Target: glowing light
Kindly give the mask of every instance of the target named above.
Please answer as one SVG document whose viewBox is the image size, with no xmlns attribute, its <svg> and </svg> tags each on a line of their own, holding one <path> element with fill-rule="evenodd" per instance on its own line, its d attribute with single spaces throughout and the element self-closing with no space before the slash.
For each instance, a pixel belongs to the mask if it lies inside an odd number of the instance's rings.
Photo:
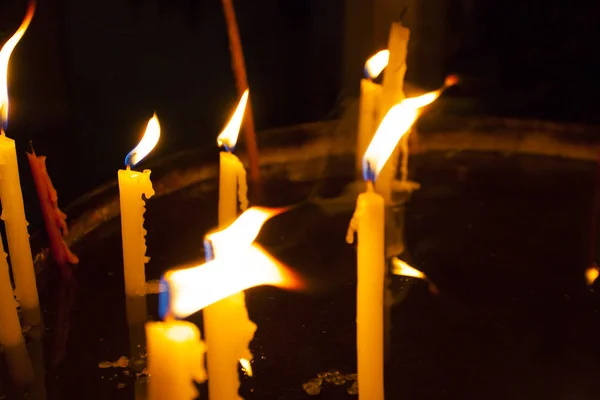
<svg viewBox="0 0 600 400">
<path fill-rule="evenodd" d="M 242 96 L 231 118 L 223 130 L 217 138 L 217 142 L 219 146 L 225 146 L 227 150 L 233 150 L 237 142 L 241 125 L 247 104 L 249 93 L 249 89 L 247 89 Z"/>
<path fill-rule="evenodd" d="M 586 269 L 585 274 L 587 285 L 589 286 L 593 285 L 596 280 L 600 274 L 600 270 L 596 267 L 591 267 Z"/>
<path fill-rule="evenodd" d="M 401 139 L 412 127 L 418 118 L 422 108 L 434 102 L 448 86 L 454 84 L 458 81 L 454 78 L 452 79 L 446 79 L 445 85 L 439 89 L 416 97 L 404 99 L 390 109 L 383 119 L 365 153 L 363 160 L 363 172 L 365 180 L 375 180 L 393 152 L 396 146 Z"/>
<path fill-rule="evenodd" d="M 367 60 L 365 64 L 365 75 L 367 78 L 376 79 L 380 74 L 388 65 L 390 52 L 386 49 L 380 51 Z"/>
<path fill-rule="evenodd" d="M 239 361 L 243 371 L 244 371 L 247 376 L 252 377 L 253 375 L 252 367 L 251 366 L 250 361 L 244 358 L 241 358 Z"/>
<path fill-rule="evenodd" d="M 19 28 L 14 34 L 4 45 L 0 51 L 0 120 L 2 124 L 2 128 L 5 128 L 8 120 L 8 110 L 9 106 L 8 91 L 8 66 L 10 57 L 14 49 L 26 31 L 33 17 L 35 11 L 36 5 L 35 1 L 30 1 L 26 14 Z"/>
<path fill-rule="evenodd" d="M 233 223 L 223 230 L 208 234 L 206 238 L 212 246 L 214 252 L 213 257 L 218 258 L 220 253 L 224 255 L 228 253 L 233 253 L 238 249 L 247 247 L 251 245 L 258 235 L 264 223 L 269 219 L 285 210 L 284 208 L 276 209 L 272 209 L 260 207 L 252 207 L 240 215 Z"/>
<path fill-rule="evenodd" d="M 402 276 L 412 277 L 426 280 L 428 279 L 425 274 L 411 266 L 405 262 L 401 260 L 396 257 L 392 258 L 392 274 Z"/>
<path fill-rule="evenodd" d="M 184 342 L 196 339 L 198 334 L 190 326 L 180 325 L 172 325 L 165 328 L 166 330 L 165 332 L 168 337 L 174 341 L 179 342 Z"/>
<path fill-rule="evenodd" d="M 160 135 L 160 124 L 155 113 L 148 123 L 144 134 L 138 145 L 125 157 L 125 165 L 133 167 L 138 163 L 152 151 L 158 142 Z"/>
<path fill-rule="evenodd" d="M 300 287 L 299 280 L 282 264 L 269 255 L 262 248 L 255 244 L 246 249 L 235 250 L 225 258 L 217 259 L 195 267 L 179 270 L 168 271 L 165 275 L 165 279 L 168 285 L 170 301 L 170 310 L 176 318 L 184 318 L 220 300 L 247 289 L 261 285 L 269 285 L 291 289 Z"/>
</svg>

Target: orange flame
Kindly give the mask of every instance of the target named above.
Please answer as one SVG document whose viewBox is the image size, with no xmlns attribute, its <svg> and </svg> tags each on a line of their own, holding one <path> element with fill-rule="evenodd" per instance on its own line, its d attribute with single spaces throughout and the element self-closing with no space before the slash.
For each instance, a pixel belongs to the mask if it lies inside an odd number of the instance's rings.
<svg viewBox="0 0 600 400">
<path fill-rule="evenodd" d="M 389 50 L 385 49 L 380 51 L 367 60 L 365 64 L 365 75 L 369 78 L 374 79 L 378 77 L 381 73 L 388 65 L 390 53 Z"/>
<path fill-rule="evenodd" d="M 4 45 L 0 51 L 0 121 L 3 127 L 8 119 L 8 109 L 9 105 L 8 92 L 8 66 L 10 57 L 14 49 L 26 31 L 33 17 L 36 7 L 35 1 L 30 1 L 26 14 L 19 28 L 14 34 Z"/>
<path fill-rule="evenodd" d="M 246 89 L 239 102 L 231 118 L 223 130 L 217 138 L 217 142 L 219 146 L 225 146 L 229 149 L 233 149 L 237 142 L 241 125 L 246 108 L 249 95 L 249 89 Z"/>
<path fill-rule="evenodd" d="M 593 285 L 597 278 L 598 278 L 600 274 L 600 270 L 596 267 L 590 267 L 586 269 L 585 274 L 587 285 L 589 286 Z"/>
<path fill-rule="evenodd" d="M 400 276 L 404 276 L 417 278 L 427 280 L 427 276 L 422 272 L 416 269 L 405 262 L 396 257 L 392 258 L 392 274 Z"/>
<path fill-rule="evenodd" d="M 134 166 L 149 154 L 154 148 L 158 142 L 160 137 L 160 124 L 155 113 L 148 123 L 144 135 L 138 144 L 127 156 L 124 163 L 129 166 Z"/>
<path fill-rule="evenodd" d="M 225 229 L 207 235 L 206 239 L 211 242 L 214 251 L 213 258 L 219 258 L 218 252 L 225 256 L 229 252 L 235 252 L 235 249 L 249 247 L 256 238 L 265 222 L 269 219 L 285 210 L 284 208 L 279 209 L 259 207 L 252 207 L 243 213 L 230 225 Z"/>
<path fill-rule="evenodd" d="M 249 248 L 240 250 L 236 249 L 227 257 L 210 261 L 202 265 L 186 269 L 169 271 L 165 275 L 165 279 L 168 283 L 171 306 L 170 310 L 176 318 L 184 318 L 218 301 L 250 288 L 262 285 L 270 285 L 291 289 L 299 287 L 299 281 L 285 266 L 269 255 L 257 245 L 253 244 Z"/>
<path fill-rule="evenodd" d="M 253 244 L 262 226 L 268 219 L 285 209 L 271 209 L 254 207 L 247 210 L 235 221 L 224 230 L 207 235 L 207 239 L 211 242 L 214 253 L 214 259 L 202 265 L 180 270 L 167 271 L 164 278 L 168 285 L 170 304 L 170 310 L 177 318 L 184 318 L 211 304 L 252 287 L 263 285 L 270 285 L 291 289 L 300 287 L 300 282 L 288 268 L 265 252 L 259 245 Z"/>
<path fill-rule="evenodd" d="M 445 85 L 440 89 L 412 98 L 407 98 L 392 107 L 387 113 L 383 119 L 366 151 L 363 159 L 365 167 L 376 177 L 384 166 L 393 152 L 397 144 L 400 140 L 411 128 L 419 117 L 422 108 L 430 104 L 436 100 L 446 88 L 457 83 L 456 78 L 446 80 Z"/>
</svg>

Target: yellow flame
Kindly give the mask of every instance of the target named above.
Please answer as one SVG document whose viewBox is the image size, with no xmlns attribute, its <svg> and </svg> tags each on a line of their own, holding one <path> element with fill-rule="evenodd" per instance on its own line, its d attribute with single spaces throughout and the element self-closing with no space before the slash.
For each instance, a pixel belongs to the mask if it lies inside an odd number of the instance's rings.
<svg viewBox="0 0 600 400">
<path fill-rule="evenodd" d="M 208 234 L 205 238 L 211 242 L 214 252 L 213 257 L 218 258 L 218 253 L 226 254 L 230 252 L 234 252 L 238 249 L 247 247 L 251 245 L 258 235 L 264 223 L 269 219 L 285 210 L 283 209 L 272 209 L 261 207 L 252 207 L 240 215 L 233 223 L 223 230 Z"/>
<path fill-rule="evenodd" d="M 128 155 L 126 159 L 126 164 L 132 166 L 136 165 L 138 163 L 152 151 L 158 142 L 160 135 L 160 124 L 155 113 L 148 123 L 144 135 L 138 144 Z"/>
<path fill-rule="evenodd" d="M 596 280 L 600 274 L 599 268 L 595 267 L 591 267 L 586 269 L 585 274 L 587 285 L 589 286 L 593 285 Z"/>
<path fill-rule="evenodd" d="M 239 362 L 243 370 L 247 376 L 252 377 L 253 375 L 253 371 L 249 360 L 245 358 L 240 358 Z"/>
<path fill-rule="evenodd" d="M 425 274 L 411 266 L 405 262 L 401 260 L 396 257 L 392 258 L 392 273 L 395 275 L 411 277 L 427 280 L 428 279 Z"/>
<path fill-rule="evenodd" d="M 246 108 L 249 94 L 249 89 L 246 89 L 239 102 L 232 116 L 227 124 L 223 130 L 217 138 L 217 142 L 219 146 L 225 146 L 229 148 L 229 149 L 233 149 L 236 145 L 241 125 Z"/>
<path fill-rule="evenodd" d="M 369 78 L 373 79 L 377 78 L 380 74 L 387 66 L 389 61 L 390 52 L 386 49 L 380 51 L 367 60 L 365 64 L 365 72 Z"/>
<path fill-rule="evenodd" d="M 165 279 L 168 283 L 171 306 L 171 311 L 176 318 L 184 318 L 218 301 L 250 288 L 261 285 L 271 285 L 283 288 L 299 288 L 299 281 L 285 266 L 265 252 L 260 246 L 253 244 L 247 249 L 235 249 L 226 257 L 213 260 L 199 266 L 185 269 L 168 271 L 165 275 Z"/>
<path fill-rule="evenodd" d="M 33 17 L 35 11 L 36 5 L 35 1 L 30 1 L 28 7 L 26 14 L 19 28 L 14 34 L 4 45 L 0 51 L 0 120 L 3 126 L 8 119 L 8 108 L 9 104 L 8 93 L 8 66 L 10 57 L 12 52 L 26 31 Z"/>
<path fill-rule="evenodd" d="M 416 121 L 420 113 L 420 109 L 430 104 L 438 98 L 442 91 L 441 89 L 417 97 L 405 99 L 391 108 L 385 116 L 375 134 L 365 153 L 364 158 L 366 163 L 375 175 L 379 174 L 393 152 L 397 144 L 404 135 L 409 131 Z"/>
</svg>

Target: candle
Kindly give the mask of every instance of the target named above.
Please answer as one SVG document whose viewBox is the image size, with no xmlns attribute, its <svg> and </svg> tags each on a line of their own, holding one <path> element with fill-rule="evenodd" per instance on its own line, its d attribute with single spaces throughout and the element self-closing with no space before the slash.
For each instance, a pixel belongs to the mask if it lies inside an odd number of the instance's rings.
<svg viewBox="0 0 600 400">
<path fill-rule="evenodd" d="M 210 374 L 209 385 L 209 397 L 213 399 L 239 399 L 238 392 L 239 387 L 238 370 L 239 361 L 243 359 L 248 361 L 253 358 L 247 346 L 254 336 L 256 325 L 249 319 L 245 303 L 245 296 L 242 291 L 238 291 L 204 309 L 205 333 L 207 344 L 210 350 L 207 355 L 207 363 Z M 249 91 L 245 90 L 231 118 L 217 139 L 219 146 L 223 146 L 226 151 L 220 152 L 218 223 L 222 230 L 236 220 L 238 213 L 238 198 L 240 211 L 244 211 L 248 207 L 246 172 L 241 162 L 232 152 L 235 146 L 248 100 Z M 235 333 L 229 328 L 235 325 Z"/>
<path fill-rule="evenodd" d="M 8 347 L 17 345 L 23 341 L 23 337 L 17 311 L 17 304 L 14 298 L 13 293 L 6 256 L 2 242 L 2 238 L 0 235 L 0 346 Z"/>
<path fill-rule="evenodd" d="M 367 187 L 366 191 L 358 196 L 356 209 L 350 224 L 346 239 L 348 243 L 353 243 L 355 231 L 358 233 L 357 264 L 357 356 L 359 391 L 359 398 L 370 400 L 384 398 L 383 370 L 384 358 L 384 311 L 385 243 L 385 197 L 374 191 L 375 178 L 379 178 L 395 148 L 404 135 L 412 126 L 418 117 L 420 109 L 434 101 L 441 93 L 442 89 L 417 97 L 403 100 L 391 108 L 384 118 L 365 152 L 363 163 L 363 172 Z"/>
<path fill-rule="evenodd" d="M 204 366 L 204 357 L 205 347 L 200 338 L 199 330 L 194 324 L 184 321 L 169 321 L 165 322 L 149 322 L 145 324 L 146 329 L 148 361 L 148 400 L 189 400 L 196 399 L 199 395 L 196 385 L 206 380 L 206 372 Z"/>
<path fill-rule="evenodd" d="M 219 192 L 218 215 L 219 227 L 224 228 L 235 220 L 238 214 L 238 200 L 240 210 L 245 211 L 248 206 L 246 172 L 242 163 L 233 153 L 236 144 L 248 99 L 249 93 L 247 89 L 242 96 L 231 118 L 217 139 L 218 145 L 224 147 L 225 151 L 220 153 L 219 186 Z"/>
<path fill-rule="evenodd" d="M 383 78 L 381 100 L 379 106 L 380 108 L 378 116 L 381 120 L 385 116 L 392 106 L 398 103 L 404 98 L 403 87 L 405 73 L 407 68 L 406 63 L 407 47 L 410 34 L 410 30 L 406 28 L 399 22 L 395 22 L 391 25 L 388 43 L 389 55 L 389 61 Z M 391 200 L 393 182 L 396 178 L 398 167 L 398 149 L 394 148 L 393 153 L 387 164 L 379 174 L 376 185 L 378 193 L 382 195 L 388 204 Z"/>
<path fill-rule="evenodd" d="M 145 203 L 142 196 L 147 199 L 153 196 L 154 192 L 150 178 L 150 169 L 142 172 L 135 171 L 130 168 L 142 160 L 156 145 L 160 136 L 160 124 L 155 114 L 148 122 L 144 136 L 136 147 L 127 155 L 125 162 L 127 169 L 118 171 L 118 177 L 120 200 L 121 222 L 124 270 L 125 290 L 127 296 L 144 296 L 146 291 L 145 264 L 149 259 L 146 255 L 146 246 L 145 237 L 147 233 L 143 226 L 144 222 Z"/>
<path fill-rule="evenodd" d="M 54 187 L 47 171 L 45 156 L 36 156 L 35 152 L 32 147 L 32 153 L 27 153 L 28 158 L 41 208 L 45 224 L 46 231 L 49 238 L 52 254 L 54 259 L 61 269 L 64 278 L 70 278 L 72 272 L 67 264 L 76 264 L 80 261 L 77 256 L 73 254 L 63 239 L 68 232 L 68 228 L 66 222 L 66 215 L 59 209 L 57 192 Z"/>
<path fill-rule="evenodd" d="M 254 208 L 249 209 L 225 229 L 206 236 L 207 250 L 214 255 L 213 259 L 200 266 L 166 272 L 164 279 L 168 289 L 160 295 L 161 311 L 169 310 L 169 314 L 177 318 L 184 318 L 204 308 L 204 325 L 208 351 L 207 358 L 209 377 L 209 397 L 216 400 L 231 399 L 239 399 L 238 365 L 241 363 L 244 369 L 251 375 L 250 361 L 252 357 L 247 345 L 252 339 L 257 326 L 248 319 L 242 290 L 261 285 L 272 285 L 283 288 L 295 289 L 299 287 L 299 280 L 285 267 L 259 246 L 253 243 L 265 221 L 283 210 L 280 209 Z"/>
<path fill-rule="evenodd" d="M 382 90 L 382 86 L 380 84 L 373 82 L 380 74 L 387 65 L 389 57 L 389 50 L 382 50 L 368 59 L 365 65 L 365 77 L 361 81 L 361 90 L 359 108 L 359 114 L 357 140 L 356 160 L 357 164 L 357 171 L 362 171 L 362 159 L 365 151 L 375 132 L 380 99 Z"/>
<path fill-rule="evenodd" d="M 35 3 L 31 1 L 23 21 L 17 31 L 6 43 L 0 51 L 0 155 L 0 200 L 2 204 L 2 218 L 5 222 L 10 258 L 15 284 L 16 297 L 20 304 L 23 315 L 23 322 L 28 325 L 37 325 L 41 323 L 37 287 L 28 233 L 20 182 L 16 153 L 15 142 L 6 136 L 5 131 L 7 124 L 9 103 L 7 87 L 7 76 L 9 59 L 13 50 L 26 31 L 33 17 L 35 9 Z"/>
<path fill-rule="evenodd" d="M 357 206 L 351 224 L 347 241 L 352 244 L 355 230 L 358 234 L 357 263 L 357 315 L 356 319 L 357 331 L 357 368 L 359 387 L 359 399 L 371 400 L 384 398 L 383 357 L 384 351 L 383 312 L 385 264 L 384 249 L 384 233 L 385 207 L 383 197 L 374 192 L 373 183 L 370 179 L 367 183 L 367 191 L 358 195 Z"/>
</svg>

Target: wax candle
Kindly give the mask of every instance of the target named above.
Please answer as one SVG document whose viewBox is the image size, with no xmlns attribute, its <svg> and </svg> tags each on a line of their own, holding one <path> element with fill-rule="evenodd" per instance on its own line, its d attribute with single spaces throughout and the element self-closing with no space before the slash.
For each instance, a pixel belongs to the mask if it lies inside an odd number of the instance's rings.
<svg viewBox="0 0 600 400">
<path fill-rule="evenodd" d="M 356 153 L 357 171 L 362 171 L 362 162 L 364 153 L 374 134 L 377 127 L 380 98 L 382 91 L 382 86 L 372 80 L 379 76 L 381 72 L 387 65 L 389 57 L 389 50 L 382 50 L 367 60 L 365 67 L 365 77 L 361 81 L 361 87 L 359 107 L 359 114 L 357 138 L 357 148 Z"/>
<path fill-rule="evenodd" d="M 16 297 L 20 304 L 23 315 L 23 322 L 28 325 L 37 325 L 41 323 L 38 294 L 28 233 L 21 188 L 14 140 L 6 137 L 5 130 L 7 125 L 9 101 L 7 87 L 7 75 L 10 56 L 13 50 L 26 31 L 33 17 L 35 9 L 35 2 L 31 1 L 24 19 L 17 31 L 5 44 L 0 51 L 0 192 L 0 200 L 2 204 L 2 218 L 5 222 L 10 258 L 15 284 Z"/>
<path fill-rule="evenodd" d="M 121 222 L 123 254 L 125 290 L 127 296 L 144 296 L 146 291 L 145 264 L 149 259 L 146 255 L 146 244 L 145 237 L 147 233 L 143 226 L 144 222 L 145 202 L 142 197 L 148 199 L 153 196 L 154 192 L 150 178 L 150 169 L 139 172 L 131 169 L 149 153 L 156 145 L 160 136 L 160 124 L 155 114 L 148 122 L 143 138 L 136 147 L 127 156 L 125 162 L 127 169 L 118 171 L 118 177 L 120 200 Z"/>
<path fill-rule="evenodd" d="M 204 368 L 204 357 L 205 347 L 200 338 L 199 330 L 194 324 L 184 321 L 168 321 L 164 322 L 149 322 L 145 324 L 146 329 L 148 362 L 148 400 L 189 400 L 196 399 L 199 394 L 196 385 L 206 380 L 206 372 Z"/>
<path fill-rule="evenodd" d="M 240 100 L 231 118 L 217 139 L 217 144 L 226 150 L 220 153 L 219 184 L 219 192 L 218 215 L 219 227 L 224 228 L 235 220 L 238 214 L 238 202 L 240 211 L 245 211 L 248 206 L 247 193 L 247 185 L 246 172 L 242 163 L 233 153 L 236 144 L 248 99 L 249 94 L 249 90 L 246 90 Z"/>
<path fill-rule="evenodd" d="M 367 191 L 359 195 L 356 208 L 347 239 L 351 244 L 354 239 L 354 232 L 358 232 L 357 261 L 357 315 L 356 319 L 357 333 L 357 369 L 359 389 L 359 399 L 370 400 L 384 400 L 384 316 L 383 310 L 384 292 L 385 261 L 384 250 L 384 236 L 385 206 L 383 197 L 375 192 L 372 180 L 367 180 Z"/>
<path fill-rule="evenodd" d="M 392 106 L 399 103 L 404 97 L 403 86 L 406 69 L 406 63 L 407 47 L 410 34 L 410 30 L 405 27 L 399 22 L 395 22 L 391 25 L 388 44 L 389 56 L 389 61 L 383 78 L 381 100 L 379 105 L 380 109 L 378 115 L 379 119 L 378 124 L 388 112 Z M 393 182 L 396 178 L 398 167 L 399 152 L 398 143 L 396 143 L 396 148 L 393 149 L 393 153 L 386 165 L 380 173 L 378 177 L 376 185 L 378 193 L 382 195 L 387 203 L 391 202 L 392 186 Z"/>
<path fill-rule="evenodd" d="M 10 278 L 8 263 L 7 263 L 1 235 L 0 236 L 0 346 L 15 346 L 23 341 L 23 337 L 17 310 L 17 304 L 13 295 L 13 290 Z"/>
<path fill-rule="evenodd" d="M 66 214 L 63 213 L 58 206 L 58 196 L 47 171 L 45 156 L 37 156 L 32 147 L 32 152 L 27 154 L 45 224 L 46 231 L 49 238 L 52 255 L 54 259 L 61 269 L 63 276 L 68 279 L 71 275 L 71 269 L 68 264 L 76 264 L 80 261 L 77 256 L 73 254 L 63 239 L 64 235 L 68 234 L 68 227 L 66 223 Z"/>
</svg>

